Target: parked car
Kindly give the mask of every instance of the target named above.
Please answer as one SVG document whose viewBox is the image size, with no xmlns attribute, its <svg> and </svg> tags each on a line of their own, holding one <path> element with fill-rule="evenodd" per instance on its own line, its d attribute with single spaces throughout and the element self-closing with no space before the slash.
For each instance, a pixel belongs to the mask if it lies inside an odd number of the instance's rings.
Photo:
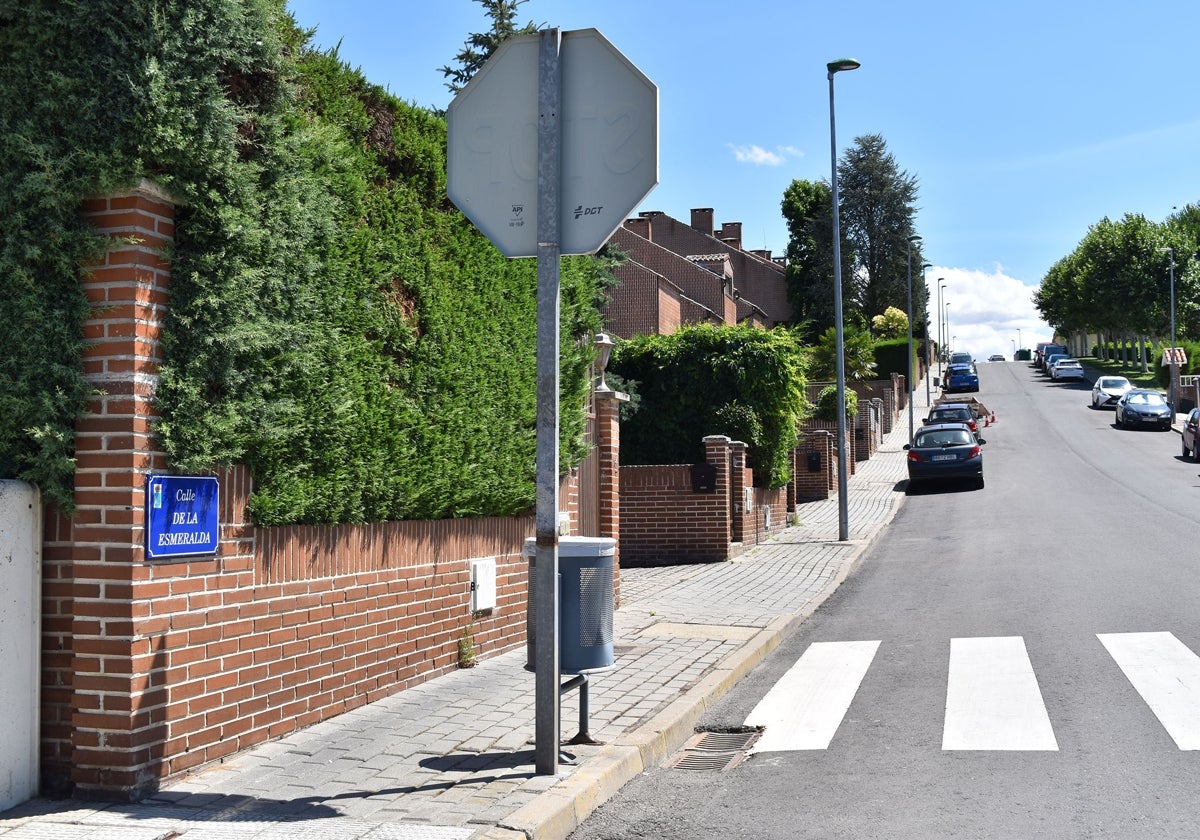
<svg viewBox="0 0 1200 840">
<path fill-rule="evenodd" d="M 1164 431 L 1170 430 L 1173 422 L 1173 410 L 1162 393 L 1148 389 L 1132 389 L 1119 398 L 1116 405 L 1116 424 L 1126 429 L 1144 425 L 1150 425 Z"/>
<path fill-rule="evenodd" d="M 1132 384 L 1126 377 L 1118 376 L 1101 375 L 1094 384 L 1092 391 L 1092 407 L 1097 409 L 1115 406 L 1120 397 L 1133 388 Z"/>
<path fill-rule="evenodd" d="M 992 354 L 989 358 L 989 362 L 1002 362 L 1006 361 L 1005 357 L 1000 354 Z"/>
<path fill-rule="evenodd" d="M 969 352 L 952 352 L 947 363 L 950 365 L 969 365 L 974 369 L 975 361 Z"/>
<path fill-rule="evenodd" d="M 1065 352 L 1057 352 L 1046 356 L 1042 371 L 1049 375 L 1054 364 L 1060 360 L 1071 358 L 1070 354 Z"/>
<path fill-rule="evenodd" d="M 918 484 L 955 479 L 971 479 L 979 489 L 984 486 L 982 450 L 983 441 L 977 441 L 967 426 L 961 423 L 944 423 L 922 426 L 915 432 L 913 443 L 904 445 L 907 455 L 907 466 L 910 488 Z"/>
<path fill-rule="evenodd" d="M 1051 366 L 1050 371 L 1051 378 L 1054 380 L 1069 379 L 1083 379 L 1085 374 L 1081 363 L 1074 359 L 1070 358 L 1060 359 Z"/>
<path fill-rule="evenodd" d="M 1067 347 L 1051 342 L 1044 342 L 1037 344 L 1034 356 L 1034 363 L 1036 368 L 1044 370 L 1050 355 L 1058 353 L 1067 355 L 1068 351 Z"/>
<path fill-rule="evenodd" d="M 1186 459 L 1190 456 L 1194 460 L 1200 461 L 1200 452 L 1198 452 L 1196 443 L 1198 426 L 1200 426 L 1200 408 L 1193 408 L 1188 414 L 1182 430 L 1182 457 Z"/>
<path fill-rule="evenodd" d="M 924 418 L 923 423 L 927 425 L 933 425 L 949 423 L 963 423 L 967 425 L 975 438 L 979 440 L 981 436 L 977 417 L 969 404 L 965 403 L 940 403 L 932 406 L 928 416 Z"/>
<path fill-rule="evenodd" d="M 947 392 L 979 391 L 979 383 L 978 376 L 972 364 L 951 364 L 946 368 L 944 388 Z"/>
</svg>

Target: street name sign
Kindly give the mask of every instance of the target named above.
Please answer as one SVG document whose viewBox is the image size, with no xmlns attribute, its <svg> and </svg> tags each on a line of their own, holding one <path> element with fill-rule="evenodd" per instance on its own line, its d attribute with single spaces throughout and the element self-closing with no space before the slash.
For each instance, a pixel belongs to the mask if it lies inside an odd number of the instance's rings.
<svg viewBox="0 0 1200 840">
<path fill-rule="evenodd" d="M 216 553 L 219 540 L 219 485 L 217 477 L 197 477 L 158 475 L 147 476 L 145 503 L 146 540 L 145 553 L 148 560 L 165 557 Z"/>
</svg>

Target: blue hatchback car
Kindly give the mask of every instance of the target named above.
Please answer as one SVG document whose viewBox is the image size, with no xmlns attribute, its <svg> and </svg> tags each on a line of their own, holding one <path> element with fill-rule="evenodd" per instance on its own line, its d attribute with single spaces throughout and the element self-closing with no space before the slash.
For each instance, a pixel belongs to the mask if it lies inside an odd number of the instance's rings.
<svg viewBox="0 0 1200 840">
<path fill-rule="evenodd" d="M 979 379 L 973 365 L 967 364 L 949 364 L 946 369 L 944 388 L 947 392 L 979 392 Z"/>
</svg>

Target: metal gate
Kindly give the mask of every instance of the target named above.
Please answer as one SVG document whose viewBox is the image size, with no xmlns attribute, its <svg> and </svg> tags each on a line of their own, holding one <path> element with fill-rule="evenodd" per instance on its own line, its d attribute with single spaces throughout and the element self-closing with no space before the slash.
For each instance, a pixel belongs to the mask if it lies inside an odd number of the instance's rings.
<svg viewBox="0 0 1200 840">
<path fill-rule="evenodd" d="M 41 572 L 41 507 L 38 489 L 22 482 L 0 480 L 0 675 L 0 706 L 7 720 L 0 730 L 0 812 L 35 797 L 38 791 Z"/>
<path fill-rule="evenodd" d="M 595 447 L 597 436 L 597 420 L 594 408 L 588 414 L 586 438 L 591 447 L 587 456 L 580 464 L 578 469 L 579 489 L 579 536 L 601 537 L 599 512 L 600 504 L 600 483 L 599 450 Z"/>
</svg>

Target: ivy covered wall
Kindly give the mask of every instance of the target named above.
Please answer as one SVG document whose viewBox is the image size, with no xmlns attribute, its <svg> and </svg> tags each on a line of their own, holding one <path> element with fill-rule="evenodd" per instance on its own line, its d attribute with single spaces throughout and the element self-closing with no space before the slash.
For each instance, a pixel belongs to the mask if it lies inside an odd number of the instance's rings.
<svg viewBox="0 0 1200 840">
<path fill-rule="evenodd" d="M 48 498 L 70 509 L 74 420 L 85 407 L 89 389 L 80 372 L 80 327 L 89 310 L 80 290 L 80 269 L 101 245 L 77 214 L 82 199 L 151 178 L 179 201 L 169 314 L 157 403 L 163 418 L 156 431 L 175 471 L 200 474 L 222 464 L 245 463 L 257 481 L 251 513 L 259 524 L 503 515 L 527 510 L 534 503 L 536 262 L 503 258 L 445 198 L 445 120 L 387 93 L 330 53 L 316 52 L 279 0 L 76 0 L 0 1 L 0 123 L 0 309 L 0 476 L 35 481 Z M 603 260 L 570 257 L 562 263 L 562 457 L 565 466 L 581 459 L 590 334 L 599 328 L 598 297 L 609 276 Z"/>
</svg>

